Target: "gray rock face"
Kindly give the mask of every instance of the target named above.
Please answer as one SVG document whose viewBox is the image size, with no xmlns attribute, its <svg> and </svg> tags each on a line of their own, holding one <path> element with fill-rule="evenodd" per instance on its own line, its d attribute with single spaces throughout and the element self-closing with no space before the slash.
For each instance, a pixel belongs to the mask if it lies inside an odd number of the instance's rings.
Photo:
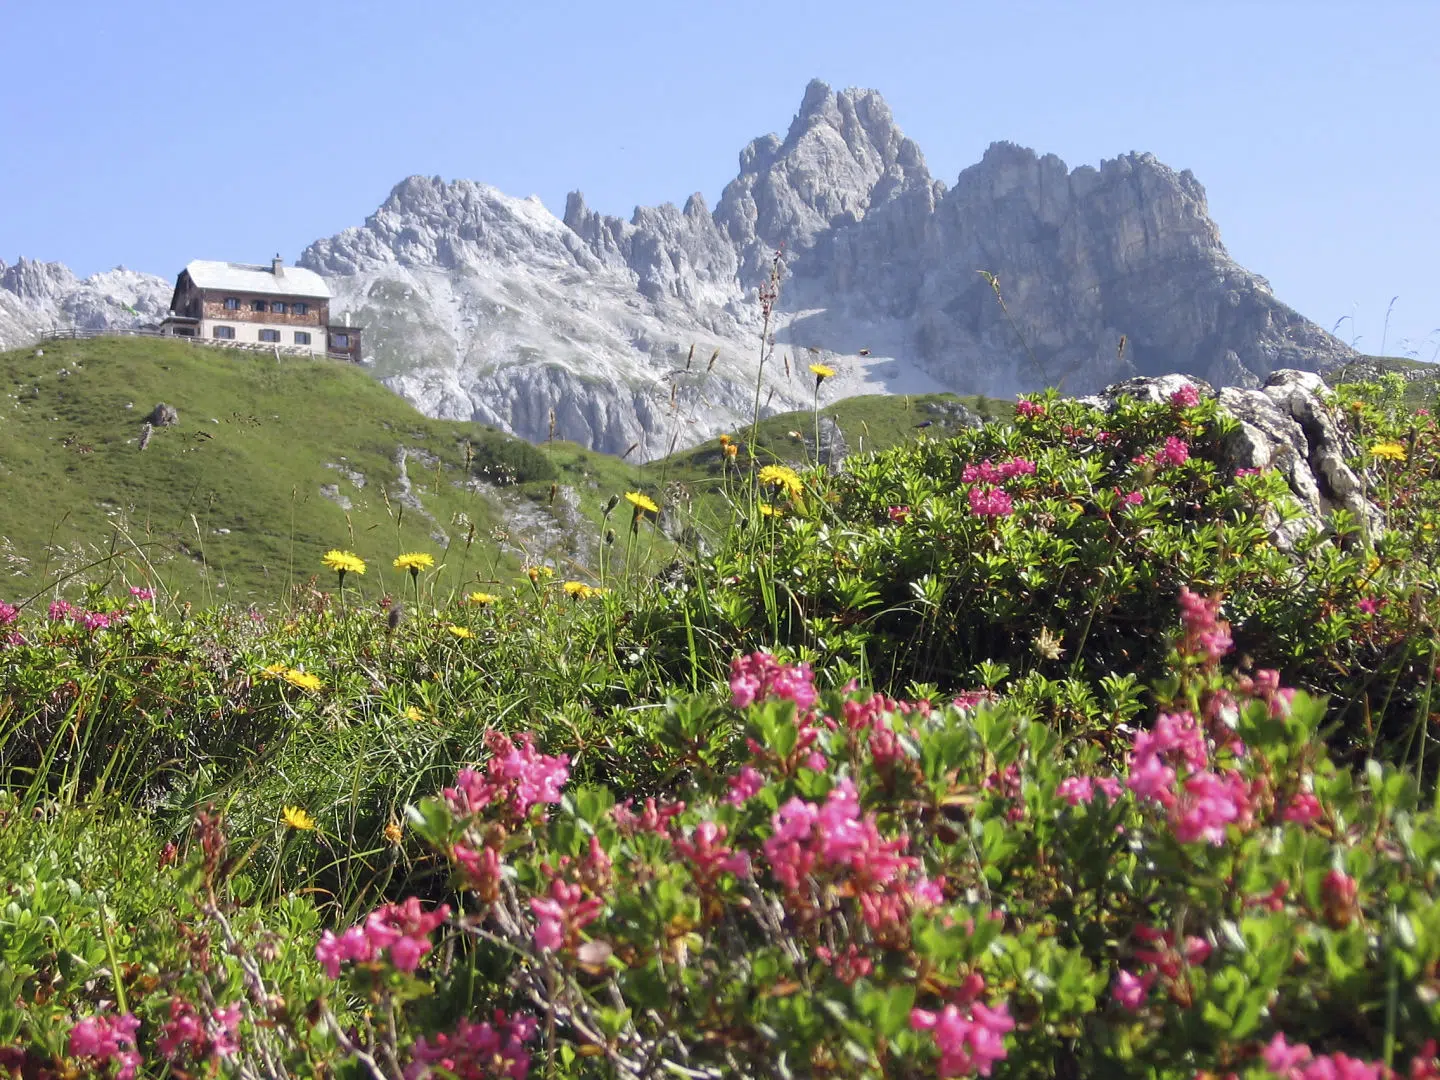
<svg viewBox="0 0 1440 1080">
<path fill-rule="evenodd" d="M 168 309 L 173 285 L 165 279 L 119 267 L 79 280 L 64 264 L 40 262 L 24 258 L 9 267 L 0 261 L 0 350 L 28 344 L 46 330 L 61 328 L 98 329 L 141 326 L 158 322 Z"/>
<path fill-rule="evenodd" d="M 362 326 L 372 373 L 431 416 L 485 421 L 537 442 L 547 437 L 552 409 L 562 435 L 599 450 L 651 458 L 750 420 L 758 396 L 762 414 L 812 406 L 807 363 L 824 362 L 838 373 L 825 381 L 820 403 L 862 393 L 976 392 L 999 397 L 1057 382 L 1068 393 L 1088 394 L 1123 379 L 1178 371 L 1219 386 L 1259 389 L 1278 368 L 1315 370 L 1355 359 L 1352 351 L 1275 299 L 1266 282 L 1229 259 L 1196 178 L 1139 153 L 1071 170 L 1056 157 L 998 142 L 949 186 L 931 176 L 919 147 L 903 134 L 881 96 L 873 90 L 835 90 L 812 81 L 786 133 L 752 140 L 713 212 L 694 194 L 682 206 L 637 207 L 628 220 L 598 213 L 576 191 L 558 219 L 535 198 L 517 199 L 475 181 L 412 177 L 399 184 L 366 223 L 309 245 L 299 263 L 326 276 L 333 290 L 332 319 Z M 157 320 L 169 304 L 169 281 L 118 269 L 79 282 L 62 265 L 23 261 L 0 269 L 0 346 L 21 344 L 48 326 L 125 326 Z M 763 349 L 760 289 L 779 249 L 785 276 Z"/>
<path fill-rule="evenodd" d="M 340 311 L 365 327 L 377 374 L 431 415 L 484 420 L 531 439 L 546 438 L 552 408 L 566 437 L 615 453 L 637 443 L 648 458 L 748 420 L 759 380 L 764 411 L 810 406 L 805 364 L 820 360 L 837 369 L 826 399 L 859 393 L 952 390 L 1001 396 L 1057 382 L 1069 393 L 1094 392 L 1121 379 L 1179 371 L 1218 385 L 1258 388 L 1277 368 L 1315 369 L 1352 359 L 1352 351 L 1272 297 L 1268 284 L 1228 258 L 1198 180 L 1140 153 L 1070 170 L 1056 157 L 997 142 L 950 187 L 931 177 L 919 147 L 902 133 L 884 100 L 873 90 L 836 91 L 812 81 L 786 133 L 752 140 L 713 213 L 696 194 L 683 205 L 636 209 L 628 220 L 597 213 L 576 191 L 557 220 L 536 201 L 514 199 L 481 184 L 413 177 L 400 184 L 366 224 L 310 246 L 300 261 L 331 278 Z M 764 371 L 757 371 L 760 313 L 755 290 L 767 280 L 775 250 L 783 248 L 785 279 L 770 328 L 775 350 Z M 682 370 L 692 344 L 701 358 L 721 352 L 714 368 Z"/>
<path fill-rule="evenodd" d="M 1103 394 L 1082 399 L 1108 410 L 1120 396 L 1131 396 L 1154 402 L 1164 401 L 1188 382 L 1206 397 L 1217 397 L 1220 408 L 1240 422 L 1239 430 L 1226 440 L 1224 466 L 1229 469 L 1274 468 L 1283 475 L 1300 508 L 1298 516 L 1283 518 L 1273 511 L 1267 519 L 1276 548 L 1290 551 L 1301 536 L 1314 529 L 1323 529 L 1327 518 L 1336 509 L 1348 510 L 1370 535 L 1383 527 L 1383 513 L 1367 498 L 1365 485 L 1346 462 L 1358 452 L 1345 418 L 1330 403 L 1330 390 L 1318 373 L 1283 368 L 1270 374 L 1261 389 L 1230 386 L 1215 390 L 1203 380 L 1176 375 L 1133 379 L 1107 387 Z"/>
</svg>

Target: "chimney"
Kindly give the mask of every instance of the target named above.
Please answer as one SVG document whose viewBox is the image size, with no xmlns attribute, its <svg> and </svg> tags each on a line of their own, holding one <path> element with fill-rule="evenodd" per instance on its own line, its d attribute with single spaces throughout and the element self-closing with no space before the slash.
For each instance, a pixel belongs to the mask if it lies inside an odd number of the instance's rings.
<svg viewBox="0 0 1440 1080">
<path fill-rule="evenodd" d="M 272 261 L 272 273 L 277 277 L 283 276 L 283 261 L 277 252 Z"/>
</svg>

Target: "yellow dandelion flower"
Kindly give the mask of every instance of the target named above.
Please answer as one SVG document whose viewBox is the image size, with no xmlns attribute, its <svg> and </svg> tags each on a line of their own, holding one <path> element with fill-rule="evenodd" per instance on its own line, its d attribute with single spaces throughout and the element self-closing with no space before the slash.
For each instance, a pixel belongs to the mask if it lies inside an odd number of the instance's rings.
<svg viewBox="0 0 1440 1080">
<path fill-rule="evenodd" d="M 400 555 L 394 560 L 393 565 L 397 570 L 406 570 L 413 574 L 417 574 L 422 570 L 430 569 L 434 564 L 434 559 L 430 554 L 422 552 L 413 552 Z"/>
<path fill-rule="evenodd" d="M 324 565 L 342 575 L 349 573 L 364 575 L 366 571 L 366 563 L 353 553 L 336 549 L 331 549 L 321 558 Z"/>
<path fill-rule="evenodd" d="M 392 820 L 386 826 L 383 832 L 387 841 L 396 845 L 400 844 L 403 838 L 403 831 L 401 826 Z"/>
<path fill-rule="evenodd" d="M 415 722 L 419 722 L 423 720 L 423 715 L 417 706 L 412 705 L 407 707 L 403 715 L 408 720 Z"/>
<path fill-rule="evenodd" d="M 809 367 L 810 372 L 814 374 L 817 380 L 817 385 L 826 378 L 833 377 L 836 373 L 835 369 L 827 365 L 818 363 L 811 363 Z"/>
<path fill-rule="evenodd" d="M 591 586 L 583 582 L 571 580 L 567 581 L 563 584 L 563 590 L 565 594 L 575 599 L 580 600 L 586 599 L 593 594 L 593 590 Z"/>
<path fill-rule="evenodd" d="M 260 675 L 266 679 L 275 679 L 283 677 L 288 669 L 288 665 L 281 663 L 269 664 L 261 670 Z"/>
<path fill-rule="evenodd" d="M 492 594 L 477 591 L 468 594 L 467 599 L 469 603 L 482 606 L 491 605 L 495 603 L 498 598 Z"/>
<path fill-rule="evenodd" d="M 803 482 L 797 473 L 787 466 L 779 465 L 766 465 L 759 471 L 758 478 L 760 483 L 775 486 L 782 489 L 792 498 L 799 498 L 803 491 Z"/>
<path fill-rule="evenodd" d="M 324 682 L 317 676 L 298 669 L 291 668 L 283 672 L 282 677 L 291 685 L 303 690 L 316 691 L 322 688 Z"/>
<path fill-rule="evenodd" d="M 762 517 L 774 517 L 783 516 L 783 511 L 780 510 L 768 503 L 762 502 L 758 504 L 758 510 Z"/>
<path fill-rule="evenodd" d="M 313 818 L 302 808 L 287 805 L 282 807 L 282 822 L 286 827 L 299 831 L 309 831 L 315 829 L 316 824 Z"/>
<path fill-rule="evenodd" d="M 721 446 L 726 446 L 732 444 L 732 437 L 727 434 L 722 434 L 718 436 L 718 440 Z"/>
<path fill-rule="evenodd" d="M 1370 447 L 1371 455 L 1378 458 L 1400 462 L 1404 462 L 1407 456 L 1406 449 L 1402 443 L 1390 441 L 1376 443 Z"/>
<path fill-rule="evenodd" d="M 723 450 L 724 456 L 728 459 L 733 459 L 737 457 L 739 448 L 738 445 L 732 442 L 723 444 Z"/>
<path fill-rule="evenodd" d="M 627 492 L 624 497 L 634 508 L 637 515 L 642 512 L 658 513 L 660 507 L 651 499 L 642 493 L 636 492 Z"/>
<path fill-rule="evenodd" d="M 453 623 L 447 625 L 446 630 L 458 639 L 468 639 L 474 636 L 471 630 Z"/>
</svg>

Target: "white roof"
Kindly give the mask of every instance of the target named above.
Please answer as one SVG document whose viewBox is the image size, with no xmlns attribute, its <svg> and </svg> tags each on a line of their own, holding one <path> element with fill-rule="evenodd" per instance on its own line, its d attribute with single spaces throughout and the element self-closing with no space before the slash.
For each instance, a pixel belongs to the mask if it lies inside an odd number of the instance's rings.
<svg viewBox="0 0 1440 1080">
<path fill-rule="evenodd" d="M 241 293 L 295 296 L 329 299 L 332 294 L 323 279 L 313 271 L 296 266 L 282 266 L 280 276 L 275 274 L 270 265 L 256 265 L 206 260 L 193 260 L 184 267 L 196 286 L 202 289 Z"/>
</svg>

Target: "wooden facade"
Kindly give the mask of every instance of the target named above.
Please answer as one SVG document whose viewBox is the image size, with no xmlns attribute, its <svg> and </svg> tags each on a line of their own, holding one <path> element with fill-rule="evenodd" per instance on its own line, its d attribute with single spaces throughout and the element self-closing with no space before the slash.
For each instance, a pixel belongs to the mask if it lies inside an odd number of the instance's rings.
<svg viewBox="0 0 1440 1080">
<path fill-rule="evenodd" d="M 197 261 L 188 265 L 177 278 L 169 316 L 161 326 L 163 333 L 226 344 L 267 346 L 313 355 L 326 355 L 355 362 L 361 361 L 361 328 L 330 323 L 330 290 L 319 276 L 304 268 L 286 268 L 278 257 L 268 266 Z"/>
</svg>

